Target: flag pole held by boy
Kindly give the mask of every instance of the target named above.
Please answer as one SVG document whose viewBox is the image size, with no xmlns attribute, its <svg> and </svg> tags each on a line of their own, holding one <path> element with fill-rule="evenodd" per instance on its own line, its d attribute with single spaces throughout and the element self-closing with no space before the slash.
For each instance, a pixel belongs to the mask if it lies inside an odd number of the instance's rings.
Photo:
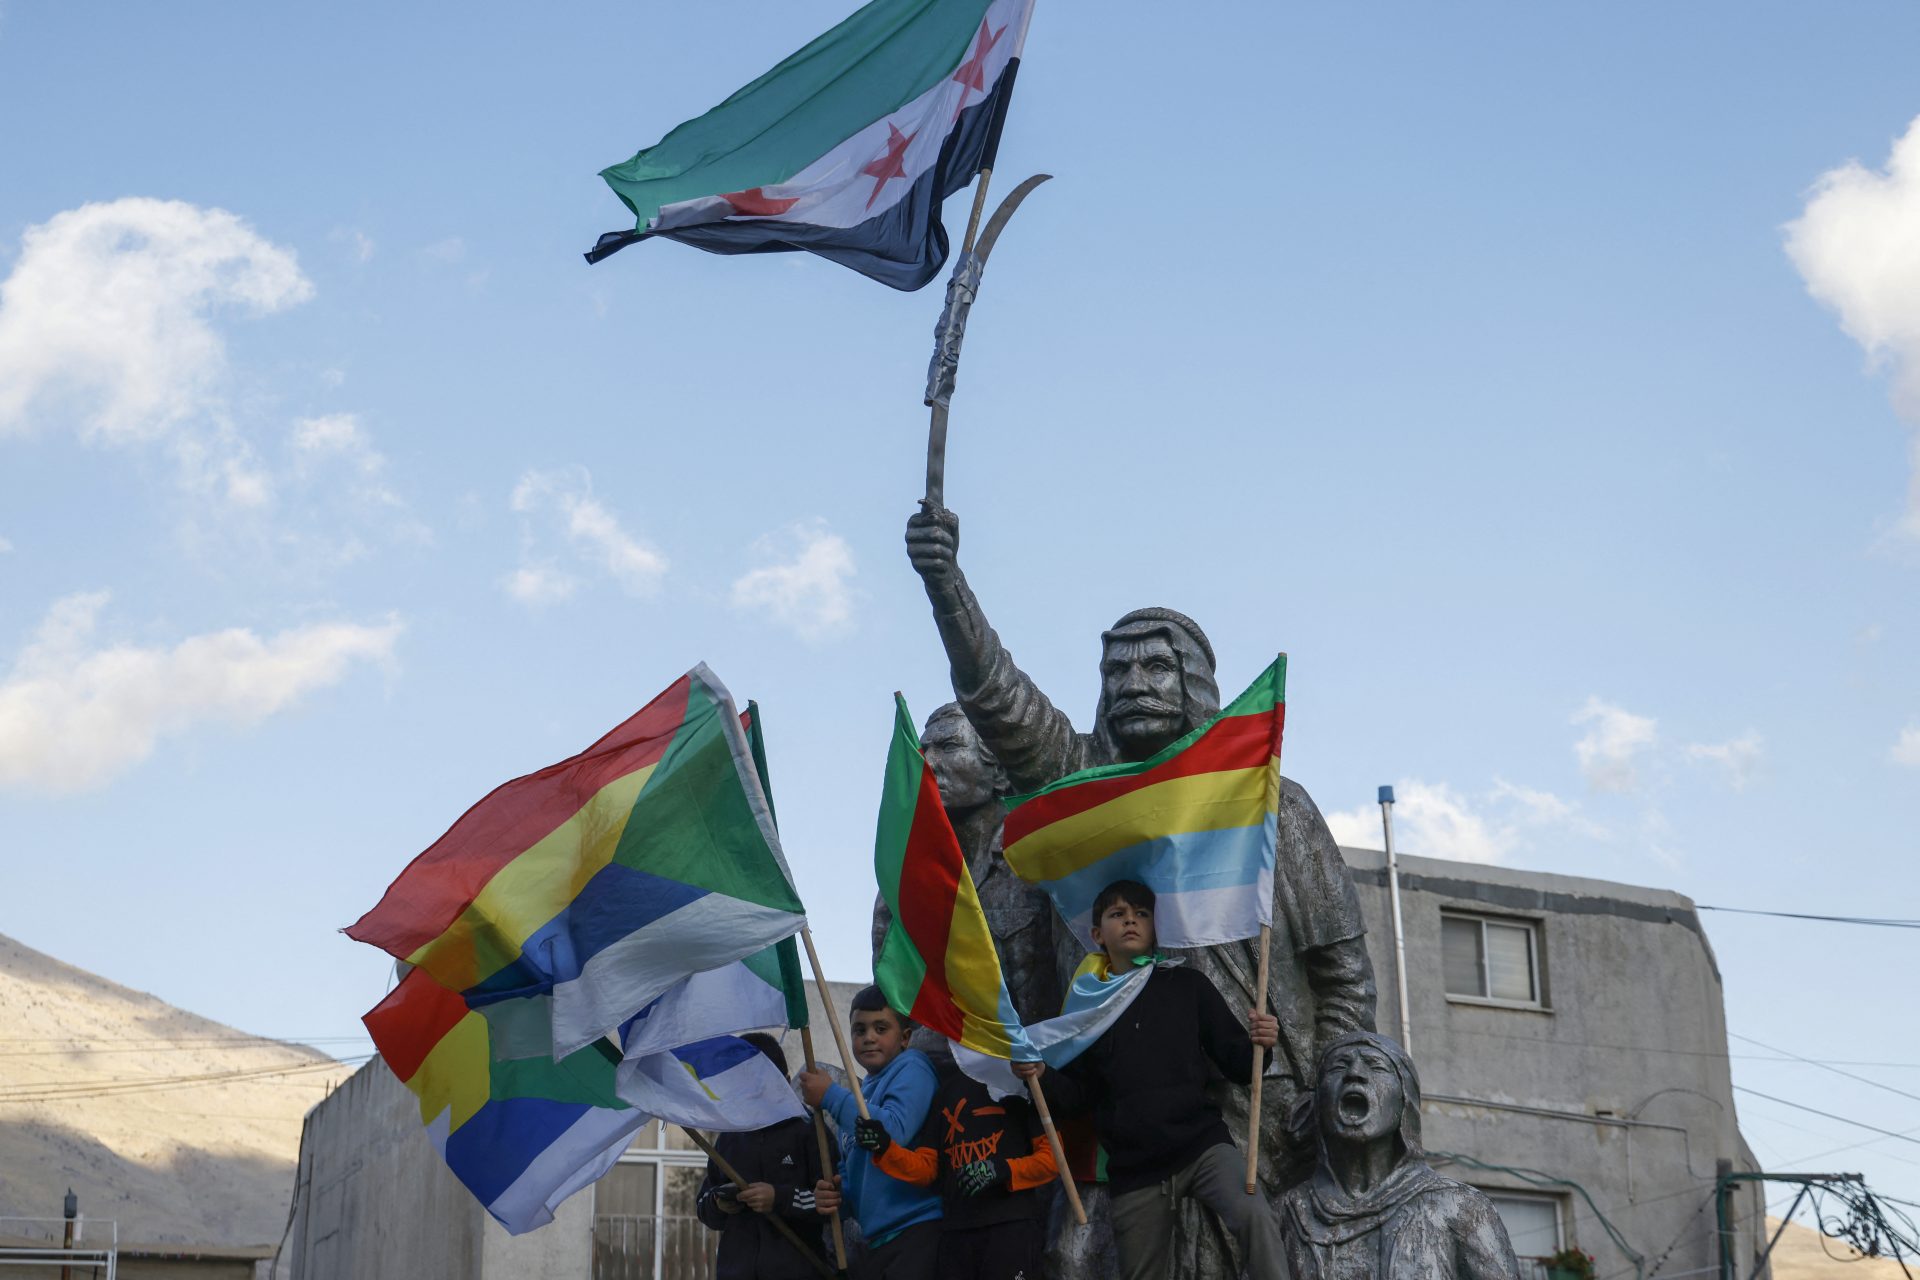
<svg viewBox="0 0 1920 1280">
<path fill-rule="evenodd" d="M 795 941 L 790 937 L 780 944 L 779 959 L 783 984 L 789 1003 L 787 1023 L 799 1031 L 807 1071 L 817 1070 L 817 1063 Z M 742 718 L 752 757 L 769 809 L 777 828 L 777 814 L 772 797 L 762 716 L 757 701 L 750 699 Z M 813 1108 L 812 1122 L 823 1168 L 832 1166 L 834 1155 L 823 1112 Z M 842 1272 L 849 1266 L 843 1221 L 839 1210 L 828 1215 L 836 1260 Z M 827 1009 L 830 1022 L 835 1021 L 832 1003 L 823 998 L 823 1006 Z"/>
<path fill-rule="evenodd" d="M 1015 799 L 1006 824 L 1005 857 L 1016 873 L 1043 886 L 1079 937 L 1091 927 L 1091 901 L 1106 886 L 1123 879 L 1146 884 L 1158 895 L 1157 927 L 1160 945 L 1177 948 L 1209 945 L 1258 935 L 1259 1001 L 1266 999 L 1272 912 L 1273 878 L 1278 852 L 1281 744 L 1284 730 L 1286 655 L 1280 654 L 1242 694 L 1207 722 L 1144 761 L 1100 766 L 1069 775 L 1031 795 Z M 1256 1194 L 1264 1049 L 1256 1045 L 1251 1078 L 1246 1191 Z"/>
<path fill-rule="evenodd" d="M 876 827 L 875 872 L 891 918 L 877 953 L 874 979 L 895 1010 L 953 1041 L 956 1061 L 966 1070 L 970 1054 L 1001 1061 L 1041 1061 L 1041 1054 L 1019 1021 L 974 883 L 904 698 L 895 692 L 895 725 L 883 778 L 883 793 Z M 1068 1164 L 1037 1079 L 1030 1089 L 1058 1169 L 1065 1171 Z M 1070 1175 L 1060 1179 L 1077 1223 L 1086 1225 L 1085 1213 Z"/>
</svg>

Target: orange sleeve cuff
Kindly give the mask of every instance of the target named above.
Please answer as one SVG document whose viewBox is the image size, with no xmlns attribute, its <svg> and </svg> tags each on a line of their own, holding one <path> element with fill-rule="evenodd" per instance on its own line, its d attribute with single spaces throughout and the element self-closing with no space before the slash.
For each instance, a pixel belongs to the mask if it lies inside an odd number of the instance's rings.
<svg viewBox="0 0 1920 1280">
<path fill-rule="evenodd" d="M 1010 1176 L 1010 1190 L 1021 1191 L 1048 1184 L 1057 1178 L 1057 1168 L 1051 1147 L 1044 1136 L 1033 1138 L 1033 1151 L 1031 1155 L 1013 1158 L 1008 1161 Z"/>
<path fill-rule="evenodd" d="M 931 1186 L 935 1180 L 938 1167 L 936 1152 L 930 1147 L 909 1148 L 898 1142 L 889 1145 L 885 1151 L 873 1157 L 874 1163 L 891 1178 L 916 1186 Z"/>
</svg>

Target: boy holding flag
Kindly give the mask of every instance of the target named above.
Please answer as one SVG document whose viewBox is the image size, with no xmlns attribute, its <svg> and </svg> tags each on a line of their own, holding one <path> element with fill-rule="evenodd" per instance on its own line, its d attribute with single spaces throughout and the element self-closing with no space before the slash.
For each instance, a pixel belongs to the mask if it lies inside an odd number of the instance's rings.
<svg viewBox="0 0 1920 1280">
<path fill-rule="evenodd" d="M 1048 1075 L 1047 1090 L 1060 1114 L 1092 1110 L 1107 1154 L 1113 1225 L 1123 1280 L 1171 1280 L 1176 1201 L 1189 1197 L 1209 1207 L 1236 1241 L 1247 1273 L 1254 1280 L 1278 1280 L 1286 1275 L 1277 1223 L 1266 1197 L 1245 1192 L 1244 1161 L 1207 1089 L 1214 1067 L 1232 1081 L 1250 1078 L 1256 1045 L 1270 1048 L 1278 1042 L 1277 1018 L 1253 1009 L 1245 1029 L 1206 976 L 1156 952 L 1155 893 L 1142 883 L 1120 880 L 1103 889 L 1093 903 L 1092 943 L 1103 953 L 1106 971 L 1117 976 L 1148 966 L 1152 971 L 1122 1014 L 1071 1065 Z M 1046 1071 L 1041 1063 L 1014 1063 L 1013 1071 L 1024 1080 L 1036 1080 Z"/>
<path fill-rule="evenodd" d="M 868 1249 L 852 1268 L 855 1280 L 933 1280 L 938 1252 L 941 1210 L 939 1198 L 931 1192 L 894 1180 L 877 1169 L 855 1136 L 862 1117 L 853 1093 L 817 1068 L 801 1072 L 798 1081 L 808 1106 L 825 1109 L 837 1126 L 841 1153 L 838 1173 L 817 1182 L 814 1207 L 824 1216 L 846 1207 L 864 1231 Z M 925 1054 L 907 1047 L 913 1024 L 890 1005 L 878 987 L 868 986 L 853 996 L 850 1021 L 852 1055 L 866 1074 L 862 1090 L 871 1122 L 894 1141 L 910 1140 L 926 1121 L 936 1089 L 935 1069 Z"/>
</svg>

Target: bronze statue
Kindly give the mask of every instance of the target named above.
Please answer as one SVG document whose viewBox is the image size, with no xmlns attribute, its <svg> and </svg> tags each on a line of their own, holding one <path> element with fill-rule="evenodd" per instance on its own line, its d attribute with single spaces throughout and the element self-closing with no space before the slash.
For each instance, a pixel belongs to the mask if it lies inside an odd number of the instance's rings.
<svg viewBox="0 0 1920 1280">
<path fill-rule="evenodd" d="M 1002 857 L 1003 808 L 999 799 L 1009 794 L 1007 776 L 957 703 L 946 703 L 925 720 L 921 745 L 966 861 L 1000 958 L 1017 1014 L 1028 1024 L 1058 1015 L 1065 991 L 1054 963 L 1053 910 L 1044 891 L 1017 878 Z M 916 1032 L 914 1046 L 939 1058 L 951 1057 L 944 1039 L 922 1027 Z M 883 898 L 876 898 L 871 939 L 876 959 L 891 915 Z"/>
<path fill-rule="evenodd" d="M 1004 770 L 1015 793 L 1030 791 L 1089 766 L 1146 759 L 1215 714 L 1221 706 L 1212 647 L 1198 624 L 1171 609 L 1151 608 L 1130 612 L 1102 636 L 1100 696 L 1091 733 L 1081 733 L 1018 666 L 989 623 L 957 563 L 959 519 L 945 508 L 929 507 L 909 518 L 906 539 L 910 559 L 923 581 L 950 664 L 953 688 L 960 705 Z M 1266 997 L 1282 1025 L 1276 1072 L 1263 1082 L 1260 1178 L 1270 1196 L 1306 1174 L 1311 1153 L 1295 1148 L 1284 1121 L 1296 1099 L 1309 1090 L 1321 1049 L 1348 1032 L 1373 1029 L 1375 990 L 1362 917 L 1350 876 L 1323 818 L 1303 788 L 1283 779 L 1274 896 L 1271 965 Z M 1205 1211 L 1189 1207 L 1176 1243 L 1176 1274 L 1210 1280 L 1232 1274 L 1229 1240 Z M 1246 1008 L 1256 1000 L 1257 946 L 1252 940 L 1192 950 L 1187 956 L 1233 1004 Z M 1243 1081 L 1217 1085 L 1217 1101 L 1230 1127 L 1246 1132 L 1250 1097 Z M 1059 925 L 1061 978 L 1086 954 L 1086 940 L 1067 938 Z M 1075 1276 L 1099 1274 L 1076 1262 L 1065 1270 Z"/>
<path fill-rule="evenodd" d="M 1280 1201 L 1281 1225 L 1293 1280 L 1518 1280 L 1519 1268 L 1506 1231 L 1492 1203 L 1478 1190 L 1438 1174 L 1426 1163 L 1420 1137 L 1420 1087 L 1412 1061 L 1395 1041 L 1370 1033 L 1354 1033 L 1335 1040 L 1323 1053 L 1316 1091 L 1302 1099 L 1291 1120 L 1302 1142 L 1319 1145 L 1320 1157 L 1311 1179 L 1287 1192 Z"/>
</svg>

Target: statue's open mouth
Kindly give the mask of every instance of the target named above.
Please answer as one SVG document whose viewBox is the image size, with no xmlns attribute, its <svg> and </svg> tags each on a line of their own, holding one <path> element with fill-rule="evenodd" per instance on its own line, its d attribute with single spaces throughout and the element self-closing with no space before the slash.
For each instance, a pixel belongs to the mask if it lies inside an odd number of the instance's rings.
<svg viewBox="0 0 1920 1280">
<path fill-rule="evenodd" d="M 1339 1094 L 1337 1106 L 1338 1115 L 1343 1124 L 1354 1125 L 1363 1123 L 1371 1113 L 1371 1099 L 1366 1090 L 1358 1087 L 1350 1087 Z"/>
</svg>

